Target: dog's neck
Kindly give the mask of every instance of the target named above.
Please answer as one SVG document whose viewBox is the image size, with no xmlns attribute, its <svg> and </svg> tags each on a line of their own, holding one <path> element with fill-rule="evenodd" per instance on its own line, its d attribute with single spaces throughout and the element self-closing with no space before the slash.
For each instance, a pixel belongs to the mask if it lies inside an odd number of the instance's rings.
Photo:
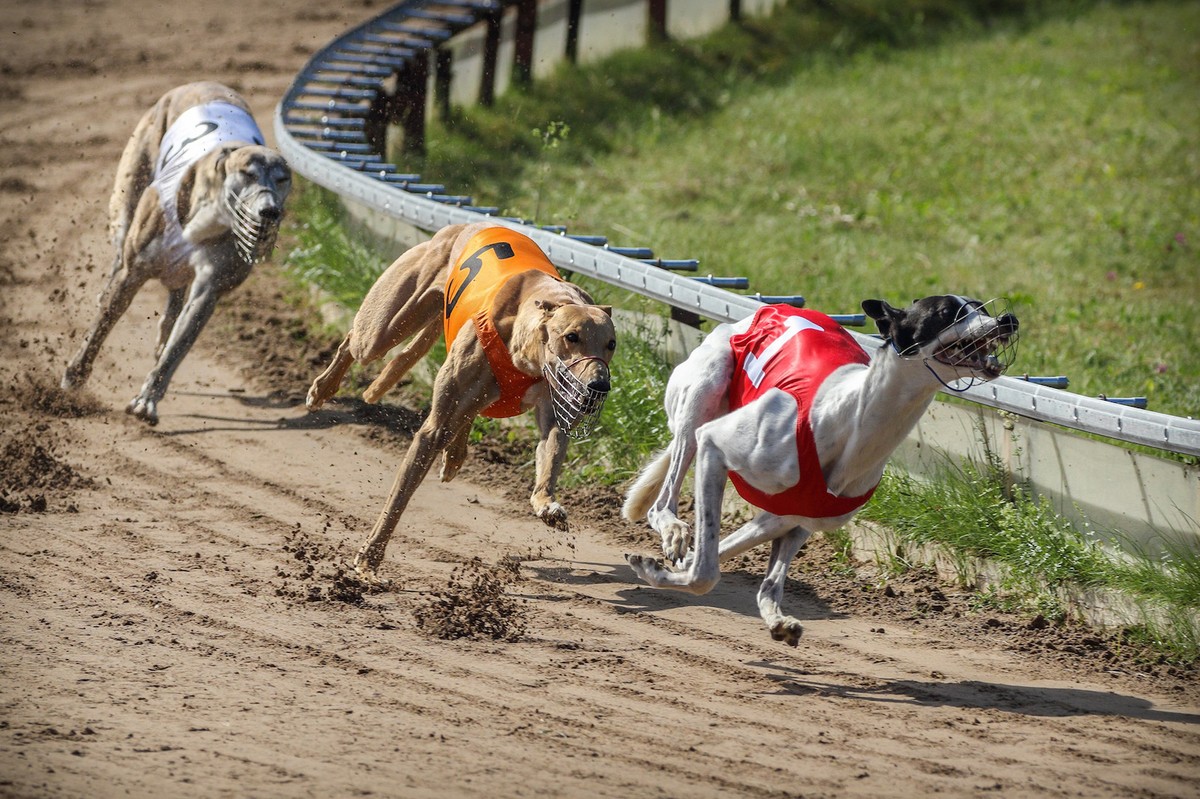
<svg viewBox="0 0 1200 799">
<path fill-rule="evenodd" d="M 935 396 L 940 384 L 920 358 L 900 358 L 891 347 L 883 346 L 875 352 L 868 366 L 849 365 L 830 375 L 817 393 L 810 418 L 818 454 L 829 490 L 840 496 L 859 496 L 877 485 L 889 457 L 917 423 Z"/>
</svg>

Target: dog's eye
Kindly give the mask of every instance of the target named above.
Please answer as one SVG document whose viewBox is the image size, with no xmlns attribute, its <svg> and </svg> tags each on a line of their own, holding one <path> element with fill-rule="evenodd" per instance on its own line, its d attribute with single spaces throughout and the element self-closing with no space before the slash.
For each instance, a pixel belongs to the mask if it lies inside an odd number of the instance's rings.
<svg viewBox="0 0 1200 799">
<path fill-rule="evenodd" d="M 611 339 L 608 343 L 607 348 L 610 351 L 615 351 L 616 347 L 616 341 Z"/>
<path fill-rule="evenodd" d="M 568 342 L 573 343 L 579 343 L 580 339 L 579 335 L 575 332 L 569 332 L 565 337 Z"/>
</svg>

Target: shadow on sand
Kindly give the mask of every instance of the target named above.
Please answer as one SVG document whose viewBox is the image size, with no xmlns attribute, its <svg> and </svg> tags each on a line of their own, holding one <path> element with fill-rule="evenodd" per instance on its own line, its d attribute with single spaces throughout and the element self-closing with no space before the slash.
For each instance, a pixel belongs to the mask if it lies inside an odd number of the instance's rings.
<svg viewBox="0 0 1200 799">
<path fill-rule="evenodd" d="M 746 664 L 766 671 L 766 676 L 780 687 L 776 693 L 804 696 L 816 695 L 882 703 L 930 707 L 955 707 L 965 709 L 993 709 L 1030 716 L 1059 717 L 1102 715 L 1195 725 L 1200 723 L 1200 714 L 1158 709 L 1151 700 L 1116 693 L 1084 689 L 1002 684 L 971 680 L 955 681 L 888 680 L 866 687 L 821 681 L 801 670 L 772 661 L 757 661 Z"/>
<path fill-rule="evenodd" d="M 392 404 L 369 404 L 358 398 L 331 398 L 322 409 L 295 416 L 286 416 L 270 419 L 249 415 L 188 414 L 184 417 L 218 424 L 161 432 L 165 436 L 180 436 L 229 431 L 285 431 L 326 429 L 341 425 L 373 426 L 410 437 L 422 423 L 425 414 Z M 240 393 L 179 392 L 186 395 L 233 400 L 246 408 L 288 411 L 303 407 L 304 395 L 277 391 L 264 395 L 248 395 Z"/>
</svg>

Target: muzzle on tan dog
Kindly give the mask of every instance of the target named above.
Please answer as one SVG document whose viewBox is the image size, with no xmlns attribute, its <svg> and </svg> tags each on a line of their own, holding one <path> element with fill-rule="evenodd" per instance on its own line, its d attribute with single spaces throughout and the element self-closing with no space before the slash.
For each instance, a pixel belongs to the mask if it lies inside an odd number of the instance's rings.
<svg viewBox="0 0 1200 799">
<path fill-rule="evenodd" d="M 543 368 L 543 375 L 549 389 L 555 419 L 559 427 L 573 440 L 587 439 L 595 429 L 611 386 L 609 367 L 601 358 L 590 356 L 577 358 L 566 364 L 560 358 L 555 358 L 553 363 L 547 363 Z M 575 366 L 596 360 L 602 373 L 585 384 L 572 370 Z"/>
</svg>

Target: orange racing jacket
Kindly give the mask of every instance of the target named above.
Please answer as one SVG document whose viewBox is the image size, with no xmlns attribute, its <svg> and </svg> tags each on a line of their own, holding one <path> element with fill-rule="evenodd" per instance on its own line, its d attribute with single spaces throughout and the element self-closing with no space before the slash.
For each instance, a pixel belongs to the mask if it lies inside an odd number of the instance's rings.
<svg viewBox="0 0 1200 799">
<path fill-rule="evenodd" d="M 451 271 L 445 289 L 444 328 L 447 352 L 464 324 L 472 321 L 494 376 L 501 388 L 501 397 L 481 411 L 481 415 L 492 418 L 505 418 L 521 414 L 521 402 L 527 391 L 543 378 L 519 371 L 513 364 L 511 355 L 498 333 L 491 316 L 493 299 L 504 283 L 517 274 L 534 270 L 543 272 L 559 280 L 563 279 L 534 241 L 508 228 L 498 226 L 484 229 L 469 239 L 457 263 Z"/>
</svg>

